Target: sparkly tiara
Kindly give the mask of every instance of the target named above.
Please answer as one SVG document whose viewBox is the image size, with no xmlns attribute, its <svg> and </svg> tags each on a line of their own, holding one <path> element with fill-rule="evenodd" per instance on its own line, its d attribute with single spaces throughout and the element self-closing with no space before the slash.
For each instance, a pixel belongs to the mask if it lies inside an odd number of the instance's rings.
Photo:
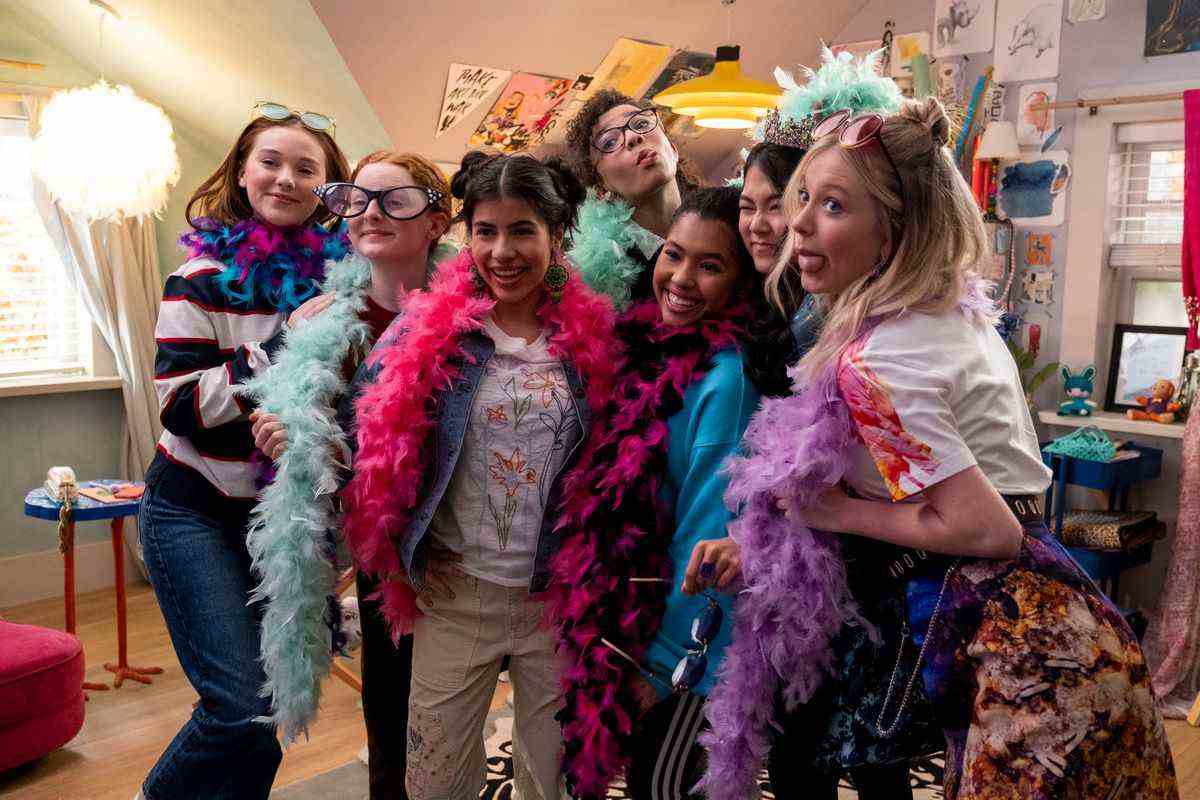
<svg viewBox="0 0 1200 800">
<path fill-rule="evenodd" d="M 762 141 L 770 144 L 806 150 L 811 146 L 814 121 L 812 114 L 798 122 L 792 119 L 785 119 L 778 110 L 772 110 L 764 119 L 762 125 L 763 136 Z"/>
</svg>

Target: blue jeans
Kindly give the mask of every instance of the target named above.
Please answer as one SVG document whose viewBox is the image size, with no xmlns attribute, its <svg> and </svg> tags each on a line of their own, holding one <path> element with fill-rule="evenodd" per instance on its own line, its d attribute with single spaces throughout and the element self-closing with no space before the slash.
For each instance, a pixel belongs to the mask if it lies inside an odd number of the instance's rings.
<svg viewBox="0 0 1200 800">
<path fill-rule="evenodd" d="M 142 785 L 146 800 L 170 800 L 232 798 L 267 798 L 283 754 L 272 728 L 253 720 L 269 712 L 269 699 L 258 696 L 266 678 L 258 660 L 260 644 L 260 610 L 246 604 L 253 584 L 249 556 L 245 547 L 246 523 L 252 502 L 224 499 L 197 472 L 165 461 L 160 453 L 150 469 L 138 522 L 146 565 L 180 665 L 201 699 L 191 716 L 161 756 Z"/>
</svg>

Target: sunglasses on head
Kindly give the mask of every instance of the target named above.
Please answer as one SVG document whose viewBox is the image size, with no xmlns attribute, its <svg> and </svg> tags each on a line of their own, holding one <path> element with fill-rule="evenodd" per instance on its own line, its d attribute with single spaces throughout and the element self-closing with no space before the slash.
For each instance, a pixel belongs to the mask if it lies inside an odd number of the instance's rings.
<svg viewBox="0 0 1200 800">
<path fill-rule="evenodd" d="M 282 104 L 270 101 L 260 101 L 252 107 L 252 113 L 255 118 L 261 117 L 275 121 L 284 121 L 295 117 L 308 129 L 319 132 L 324 132 L 333 137 L 336 131 L 336 122 L 332 117 L 318 112 L 294 110 Z"/>
<path fill-rule="evenodd" d="M 638 668 L 642 675 L 668 691 L 683 692 L 692 690 L 703 680 L 708 668 L 707 650 L 720 631 L 724 621 L 724 611 L 711 594 L 706 592 L 702 595 L 708 604 L 693 619 L 691 630 L 691 640 L 686 647 L 687 653 L 677 664 L 673 671 L 669 685 L 640 664 L 637 660 L 606 639 L 600 638 L 601 643 Z M 667 582 L 663 579 L 634 579 L 630 582 Z"/>
<path fill-rule="evenodd" d="M 850 110 L 839 110 L 826 117 L 813 128 L 812 139 L 814 143 L 819 140 L 831 135 L 838 134 L 838 146 L 848 150 L 855 150 L 876 142 L 893 171 L 899 187 L 903 187 L 901 175 L 884 142 L 881 133 L 885 120 L 884 116 L 874 113 L 866 113 L 853 116 Z"/>
<path fill-rule="evenodd" d="M 315 187 L 313 192 L 330 212 L 342 218 L 352 218 L 365 213 L 372 200 L 376 200 L 381 211 L 390 218 L 402 221 L 416 218 L 446 197 L 443 193 L 429 187 L 417 186 L 402 186 L 381 190 L 371 190 L 346 182 L 334 182 Z"/>
</svg>

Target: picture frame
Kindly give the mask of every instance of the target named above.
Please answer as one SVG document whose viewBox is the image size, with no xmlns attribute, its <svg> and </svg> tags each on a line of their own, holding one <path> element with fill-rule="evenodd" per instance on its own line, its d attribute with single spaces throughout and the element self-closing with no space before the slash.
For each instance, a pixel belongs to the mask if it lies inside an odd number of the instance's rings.
<svg viewBox="0 0 1200 800">
<path fill-rule="evenodd" d="M 1165 378 L 1176 383 L 1184 363 L 1187 328 L 1179 327 L 1117 324 L 1114 329 L 1104 410 L 1118 412 L 1140 408 L 1135 398 L 1139 396 L 1150 396 L 1154 381 Z"/>
</svg>

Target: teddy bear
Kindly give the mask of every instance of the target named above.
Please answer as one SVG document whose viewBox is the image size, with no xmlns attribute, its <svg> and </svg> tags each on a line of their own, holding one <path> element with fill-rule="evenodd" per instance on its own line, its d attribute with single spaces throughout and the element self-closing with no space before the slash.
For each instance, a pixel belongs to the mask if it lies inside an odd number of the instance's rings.
<svg viewBox="0 0 1200 800">
<path fill-rule="evenodd" d="M 1175 393 L 1175 386 L 1170 380 L 1160 379 L 1153 384 L 1151 397 L 1139 396 L 1134 398 L 1143 409 L 1128 409 L 1126 413 L 1128 418 L 1132 420 L 1151 420 L 1157 422 L 1169 424 L 1176 420 L 1175 414 L 1180 408 L 1180 403 L 1170 402 Z"/>
</svg>

